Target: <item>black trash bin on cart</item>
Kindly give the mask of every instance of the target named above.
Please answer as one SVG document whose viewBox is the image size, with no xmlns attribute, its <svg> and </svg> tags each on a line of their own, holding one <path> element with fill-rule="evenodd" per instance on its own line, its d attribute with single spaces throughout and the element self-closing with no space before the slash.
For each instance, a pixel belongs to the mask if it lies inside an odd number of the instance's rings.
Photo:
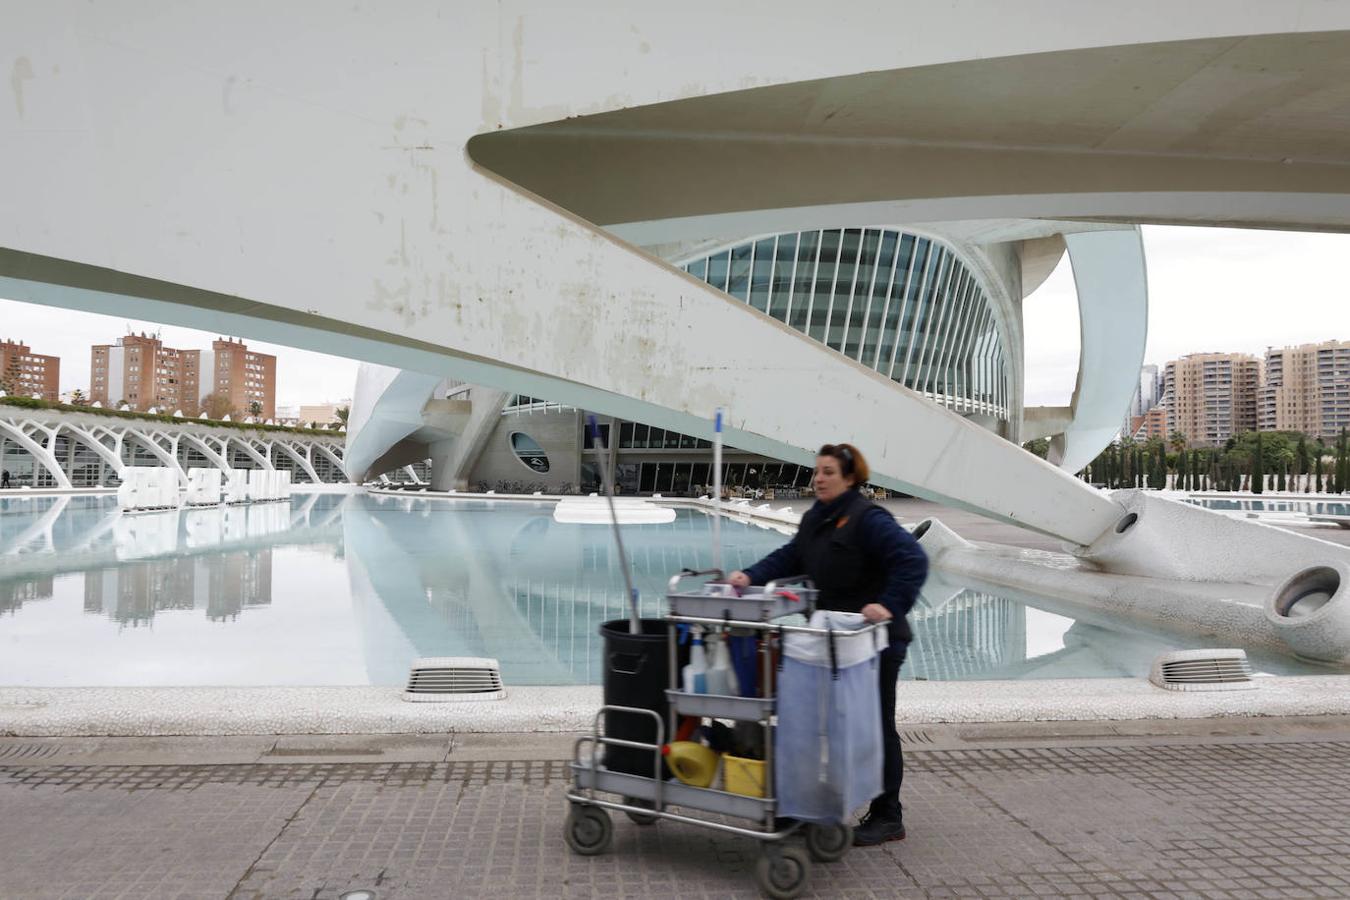
<svg viewBox="0 0 1350 900">
<path fill-rule="evenodd" d="M 603 704 L 633 707 L 656 711 L 666 721 L 668 706 L 665 692 L 670 684 L 667 637 L 669 624 L 661 619 L 640 619 L 641 634 L 631 634 L 628 618 L 602 623 L 600 632 L 604 640 Z M 657 743 L 657 724 L 651 717 L 627 713 L 606 712 L 603 732 L 608 736 L 638 742 Z M 605 746 L 603 764 L 609 770 L 651 777 L 656 761 L 651 752 L 627 747 Z M 679 666 L 687 662 L 688 648 L 682 645 L 679 649 Z M 667 743 L 674 738 L 665 735 Z"/>
</svg>

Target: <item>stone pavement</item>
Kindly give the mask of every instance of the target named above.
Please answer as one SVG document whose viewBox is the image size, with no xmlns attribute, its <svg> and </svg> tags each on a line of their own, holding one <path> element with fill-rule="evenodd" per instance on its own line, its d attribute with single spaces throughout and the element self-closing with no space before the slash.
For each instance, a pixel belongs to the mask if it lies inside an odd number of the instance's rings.
<svg viewBox="0 0 1350 900">
<path fill-rule="evenodd" d="M 450 736 L 418 762 L 416 746 L 351 740 L 271 748 L 263 762 L 211 762 L 250 757 L 242 749 L 161 739 L 112 750 L 107 740 L 73 751 L 69 739 L 0 739 L 0 898 L 331 898 L 362 889 L 380 900 L 455 897 L 755 897 L 753 842 L 668 822 L 644 828 L 616 815 L 614 845 L 603 857 L 575 857 L 562 842 L 565 741 L 523 735 L 482 743 Z M 928 727 L 908 731 L 906 788 L 908 839 L 814 866 L 811 897 L 1350 897 L 1350 718 Z"/>
</svg>

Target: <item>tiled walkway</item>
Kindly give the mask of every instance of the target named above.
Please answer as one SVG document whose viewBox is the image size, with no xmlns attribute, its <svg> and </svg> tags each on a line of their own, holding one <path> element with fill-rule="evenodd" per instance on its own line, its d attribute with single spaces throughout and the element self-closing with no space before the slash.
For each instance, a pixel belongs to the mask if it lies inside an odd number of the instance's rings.
<svg viewBox="0 0 1350 900">
<path fill-rule="evenodd" d="M 335 898 L 348 891 L 367 890 L 380 900 L 457 897 L 755 897 L 753 842 L 669 823 L 641 828 L 616 815 L 613 849 L 602 857 L 575 857 L 562 842 L 566 766 L 559 761 L 204 765 L 68 766 L 0 759 L 0 898 L 88 897 Z M 914 751 L 907 754 L 907 840 L 814 866 L 810 897 L 1350 897 L 1350 740 L 1195 740 L 1186 741 L 1127 742 Z"/>
</svg>

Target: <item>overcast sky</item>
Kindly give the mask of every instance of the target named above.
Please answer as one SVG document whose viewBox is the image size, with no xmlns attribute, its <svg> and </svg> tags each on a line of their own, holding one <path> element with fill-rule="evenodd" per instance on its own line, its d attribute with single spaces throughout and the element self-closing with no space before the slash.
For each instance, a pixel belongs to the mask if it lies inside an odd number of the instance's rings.
<svg viewBox="0 0 1350 900">
<path fill-rule="evenodd" d="M 1191 352 L 1244 352 L 1261 356 L 1267 348 L 1350 337 L 1350 235 L 1339 235 L 1185 227 L 1143 227 L 1149 291 L 1149 334 L 1144 362 L 1160 365 Z M 1026 337 L 1026 406 L 1069 404 L 1078 366 L 1079 328 L 1071 268 L 1066 256 L 1049 280 L 1023 303 Z"/>
<path fill-rule="evenodd" d="M 1202 228 L 1145 226 L 1144 234 L 1149 280 L 1150 329 L 1145 361 L 1159 365 L 1192 351 L 1240 351 L 1260 355 L 1267 347 L 1350 337 L 1350 236 Z M 208 347 L 215 334 L 94 314 L 73 312 L 0 299 L 0 338 L 25 339 L 36 352 L 61 356 L 61 390 L 88 389 L 91 344 L 110 343 L 128 331 L 159 331 L 167 345 L 187 349 Z M 1076 301 L 1067 255 L 1050 279 L 1024 303 L 1027 367 L 1026 406 L 1068 404 L 1076 378 L 1079 340 Z M 249 340 L 249 347 L 278 356 L 277 388 L 280 405 L 349 399 L 357 367 L 356 362 Z"/>
</svg>

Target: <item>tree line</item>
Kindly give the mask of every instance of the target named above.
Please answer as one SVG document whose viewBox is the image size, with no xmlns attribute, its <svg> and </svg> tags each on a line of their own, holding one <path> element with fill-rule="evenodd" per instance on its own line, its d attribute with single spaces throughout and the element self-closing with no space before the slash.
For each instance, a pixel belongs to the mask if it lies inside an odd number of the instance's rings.
<svg viewBox="0 0 1350 900">
<path fill-rule="evenodd" d="M 1108 489 L 1139 488 L 1262 493 L 1266 490 L 1299 493 L 1350 493 L 1350 436 L 1344 428 L 1336 440 L 1329 442 L 1294 431 L 1245 432 L 1229 438 L 1221 448 L 1190 448 L 1183 434 L 1174 431 L 1166 440 L 1156 436 L 1143 441 L 1123 438 L 1110 444 L 1077 475 L 1092 484 Z M 1028 451 L 1045 458 L 1050 442 L 1041 438 L 1023 445 Z"/>
</svg>

